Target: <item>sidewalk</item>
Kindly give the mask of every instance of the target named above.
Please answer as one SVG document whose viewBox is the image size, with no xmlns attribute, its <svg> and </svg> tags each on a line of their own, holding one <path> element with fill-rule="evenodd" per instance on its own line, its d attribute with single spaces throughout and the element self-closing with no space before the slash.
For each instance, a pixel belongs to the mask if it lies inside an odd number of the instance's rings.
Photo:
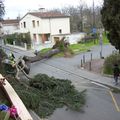
<svg viewBox="0 0 120 120">
<path fill-rule="evenodd" d="M 109 77 L 94 73 L 88 71 L 83 69 L 80 69 L 75 73 L 85 79 L 92 81 L 90 82 L 95 82 L 96 84 L 100 84 L 106 86 L 107 87 L 120 89 L 120 80 L 118 85 L 115 85 L 114 80 L 114 78 L 113 77 Z"/>
<path fill-rule="evenodd" d="M 25 55 L 26 56 L 30 56 L 31 57 L 35 56 L 34 51 L 32 50 L 26 50 L 19 47 L 12 46 L 8 45 L 0 45 L 3 49 L 8 50 L 11 52 L 14 52 L 19 54 L 23 56 Z"/>
</svg>

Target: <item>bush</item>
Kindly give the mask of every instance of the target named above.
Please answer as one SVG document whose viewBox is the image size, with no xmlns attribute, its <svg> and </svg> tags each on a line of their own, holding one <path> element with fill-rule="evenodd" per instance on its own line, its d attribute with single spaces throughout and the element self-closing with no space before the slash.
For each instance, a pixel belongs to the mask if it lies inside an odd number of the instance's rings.
<svg viewBox="0 0 120 120">
<path fill-rule="evenodd" d="M 13 44 L 14 39 L 15 41 L 16 35 L 17 34 L 13 34 L 9 35 L 6 35 L 5 38 L 6 43 L 11 44 Z"/>
<path fill-rule="evenodd" d="M 6 53 L 1 49 L 0 50 L 0 72 L 1 74 L 4 73 L 3 66 L 3 62 L 2 64 L 3 59 L 7 57 Z"/>
<path fill-rule="evenodd" d="M 31 43 L 31 39 L 29 31 L 28 33 L 21 33 L 19 34 L 15 33 L 10 35 L 6 35 L 5 38 L 6 42 L 10 44 L 14 44 L 13 43 L 14 40 L 17 45 L 21 45 L 25 43 L 27 43 L 28 47 L 30 47 Z"/>
<path fill-rule="evenodd" d="M 113 74 L 113 68 L 114 64 L 116 64 L 120 65 L 120 54 L 116 53 L 113 54 L 106 58 L 104 64 L 104 68 L 103 72 L 106 74 Z"/>
</svg>

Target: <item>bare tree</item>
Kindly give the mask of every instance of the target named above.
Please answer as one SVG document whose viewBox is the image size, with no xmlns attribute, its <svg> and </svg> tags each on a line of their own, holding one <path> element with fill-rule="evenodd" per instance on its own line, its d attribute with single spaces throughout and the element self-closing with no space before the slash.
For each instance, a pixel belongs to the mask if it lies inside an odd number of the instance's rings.
<svg viewBox="0 0 120 120">
<path fill-rule="evenodd" d="M 84 0 L 80 0 L 78 6 L 74 7 L 75 6 L 70 6 L 64 7 L 61 9 L 54 9 L 51 11 L 55 11 L 60 12 L 66 15 L 70 16 L 70 23 L 71 33 L 76 32 L 91 32 L 93 27 L 93 23 L 94 23 L 94 27 L 96 28 L 100 28 L 102 25 L 101 20 L 101 16 L 100 12 L 101 8 L 102 7 L 94 6 L 94 14 L 93 11 L 93 5 L 92 7 L 88 7 L 85 2 L 82 1 Z M 94 15 L 94 21 L 93 18 L 93 13 Z"/>
<path fill-rule="evenodd" d="M 78 29 L 79 31 L 83 32 L 83 31 L 84 27 L 83 29 L 84 25 L 84 21 L 85 15 L 85 11 L 87 7 L 86 3 L 84 2 L 82 1 L 84 0 L 80 0 L 79 3 L 79 5 L 77 7 L 80 19 L 79 18 Z"/>
<path fill-rule="evenodd" d="M 5 10 L 4 7 L 5 9 L 3 2 L 3 0 L 0 0 L 0 22 L 3 18 L 4 13 L 5 15 Z"/>
</svg>

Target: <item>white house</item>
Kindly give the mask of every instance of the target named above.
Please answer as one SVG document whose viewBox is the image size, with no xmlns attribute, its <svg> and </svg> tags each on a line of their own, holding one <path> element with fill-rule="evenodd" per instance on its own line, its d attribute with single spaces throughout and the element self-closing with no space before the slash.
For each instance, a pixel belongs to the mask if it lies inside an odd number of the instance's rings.
<svg viewBox="0 0 120 120">
<path fill-rule="evenodd" d="M 16 32 L 19 28 L 19 19 L 5 19 L 7 20 L 3 20 L 2 23 L 2 28 L 3 32 L 5 35 L 8 34 L 12 34 Z"/>
<path fill-rule="evenodd" d="M 30 32 L 31 37 L 32 41 L 33 49 L 40 49 L 38 48 L 42 45 L 43 46 L 47 44 L 52 44 L 57 40 L 62 39 L 60 38 L 64 36 L 65 35 L 70 34 L 70 20 L 69 16 L 67 16 L 63 14 L 56 12 L 58 13 L 54 12 L 29 12 L 20 20 L 19 25 L 20 23 L 20 31 L 21 33 L 25 33 Z"/>
</svg>

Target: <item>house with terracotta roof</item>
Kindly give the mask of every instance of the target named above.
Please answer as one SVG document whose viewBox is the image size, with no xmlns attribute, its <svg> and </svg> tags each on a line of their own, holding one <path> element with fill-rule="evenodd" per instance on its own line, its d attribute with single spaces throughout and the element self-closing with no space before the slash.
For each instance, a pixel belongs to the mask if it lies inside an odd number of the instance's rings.
<svg viewBox="0 0 120 120">
<path fill-rule="evenodd" d="M 53 43 L 57 40 L 60 40 L 61 38 L 62 37 L 66 35 L 70 34 L 70 17 L 60 13 L 56 12 L 42 12 L 38 11 L 40 12 L 29 12 L 20 20 L 19 24 L 20 28 L 20 32 L 23 33 L 31 32 L 30 33 L 30 34 L 32 42 L 33 49 L 39 48 L 39 46 L 49 44 L 55 44 Z"/>
<path fill-rule="evenodd" d="M 2 29 L 5 35 L 6 34 L 12 34 L 16 32 L 19 28 L 19 19 L 5 19 L 7 20 L 3 20 L 2 23 Z"/>
</svg>

